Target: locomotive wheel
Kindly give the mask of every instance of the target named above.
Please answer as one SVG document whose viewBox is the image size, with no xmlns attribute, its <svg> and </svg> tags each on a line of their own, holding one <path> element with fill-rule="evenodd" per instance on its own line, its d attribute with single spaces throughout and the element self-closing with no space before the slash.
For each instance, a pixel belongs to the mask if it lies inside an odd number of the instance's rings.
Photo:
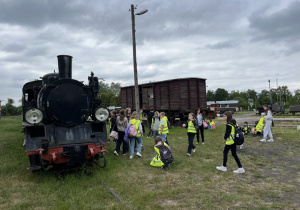
<svg viewBox="0 0 300 210">
<path fill-rule="evenodd" d="M 97 158 L 96 157 L 95 162 L 97 165 L 98 166 L 101 168 L 104 168 L 106 165 L 106 159 L 104 155 L 100 154 L 99 153 L 99 158 Z"/>
</svg>

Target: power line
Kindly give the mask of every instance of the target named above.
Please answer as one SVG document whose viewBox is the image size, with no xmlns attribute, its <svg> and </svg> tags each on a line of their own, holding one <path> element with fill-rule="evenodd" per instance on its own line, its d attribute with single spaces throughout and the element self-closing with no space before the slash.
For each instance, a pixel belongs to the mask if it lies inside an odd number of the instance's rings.
<svg viewBox="0 0 300 210">
<path fill-rule="evenodd" d="M 78 60 L 76 61 L 78 62 L 82 60 L 84 58 L 90 53 L 105 40 L 106 40 L 115 29 L 128 17 L 130 13 L 128 13 L 128 10 L 124 15 L 113 24 L 114 25 L 110 27 L 106 32 L 102 38 L 103 39 L 98 39 L 96 43 L 91 47 L 84 52 L 80 55 Z"/>
</svg>

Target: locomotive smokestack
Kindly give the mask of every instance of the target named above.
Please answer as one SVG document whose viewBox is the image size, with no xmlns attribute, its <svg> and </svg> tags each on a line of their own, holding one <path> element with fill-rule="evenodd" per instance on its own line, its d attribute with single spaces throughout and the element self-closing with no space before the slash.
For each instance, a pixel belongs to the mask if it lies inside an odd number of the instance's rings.
<svg viewBox="0 0 300 210">
<path fill-rule="evenodd" d="M 72 58 L 74 57 L 67 55 L 59 55 L 57 56 L 58 60 L 59 77 L 61 79 L 65 78 L 72 79 Z"/>
</svg>

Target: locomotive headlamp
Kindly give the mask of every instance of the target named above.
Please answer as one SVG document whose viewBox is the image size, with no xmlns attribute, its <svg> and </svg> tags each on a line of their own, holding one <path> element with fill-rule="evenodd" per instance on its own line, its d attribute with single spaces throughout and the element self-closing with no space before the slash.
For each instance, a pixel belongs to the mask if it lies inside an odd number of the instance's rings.
<svg viewBox="0 0 300 210">
<path fill-rule="evenodd" d="M 36 108 L 32 108 L 28 110 L 27 110 L 25 114 L 25 119 L 28 123 L 32 124 L 36 124 L 40 123 L 43 119 L 43 115 L 42 111 Z"/>
<path fill-rule="evenodd" d="M 100 107 L 101 108 L 97 108 L 95 112 L 95 118 L 100 121 L 103 122 L 108 118 L 109 114 L 108 110 L 106 108 Z"/>
</svg>

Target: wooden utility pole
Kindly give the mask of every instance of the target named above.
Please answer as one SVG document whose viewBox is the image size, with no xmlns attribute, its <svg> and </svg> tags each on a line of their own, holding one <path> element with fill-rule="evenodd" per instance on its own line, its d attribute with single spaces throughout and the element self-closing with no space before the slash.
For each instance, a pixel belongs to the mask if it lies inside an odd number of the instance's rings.
<svg viewBox="0 0 300 210">
<path fill-rule="evenodd" d="M 133 52 L 133 60 L 134 74 L 135 92 L 135 109 L 138 113 L 139 114 L 140 107 L 139 96 L 138 79 L 137 69 L 136 54 L 136 48 L 135 31 L 135 18 L 134 9 L 135 9 L 133 4 L 131 5 L 131 9 L 132 27 L 132 34 Z"/>
<path fill-rule="evenodd" d="M 270 80 L 268 80 L 269 84 L 270 96 L 270 105 L 272 105 L 272 98 L 271 93 Z"/>
</svg>

